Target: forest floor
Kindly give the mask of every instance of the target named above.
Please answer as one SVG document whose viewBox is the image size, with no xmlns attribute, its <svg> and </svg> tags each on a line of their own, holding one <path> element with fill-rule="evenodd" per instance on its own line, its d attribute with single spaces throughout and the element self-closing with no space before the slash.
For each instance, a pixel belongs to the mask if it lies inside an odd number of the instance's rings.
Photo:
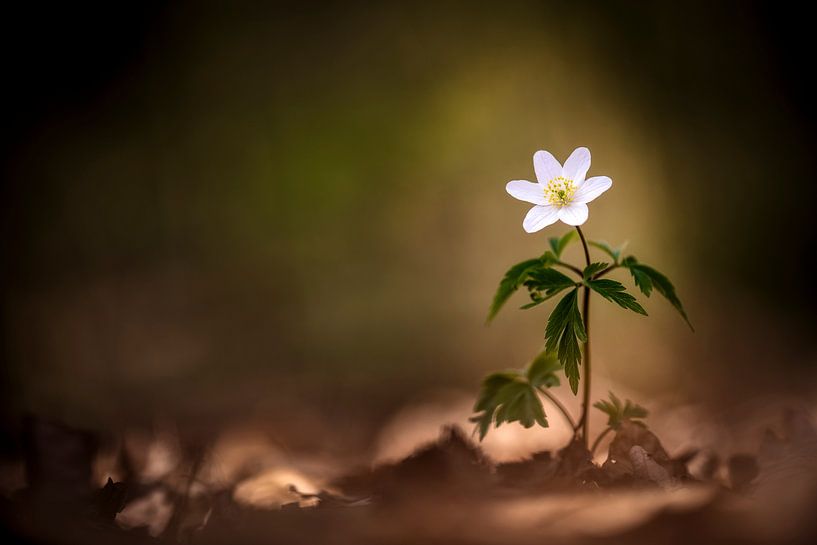
<svg viewBox="0 0 817 545">
<path fill-rule="evenodd" d="M 71 544 L 307 544 L 514 544 L 725 543 L 817 543 L 817 431 L 806 415 L 791 411 L 783 417 L 779 431 L 768 431 L 759 441 L 758 452 L 722 459 L 692 450 L 670 455 L 653 432 L 641 424 L 625 423 L 612 439 L 606 461 L 596 465 L 582 442 L 575 442 L 560 450 L 539 452 L 522 461 L 495 463 L 457 426 L 445 427 L 436 441 L 421 446 L 402 460 L 360 470 L 349 470 L 319 490 L 300 483 L 297 475 L 278 472 L 274 479 L 256 479 L 256 487 L 239 489 L 239 478 L 217 489 L 205 484 L 207 448 L 187 448 L 182 470 L 171 477 L 150 480 L 123 451 L 117 458 L 121 480 L 109 480 L 102 488 L 88 487 L 97 455 L 94 435 L 33 418 L 26 424 L 24 471 L 27 485 L 0 499 L 3 542 Z M 261 494 L 272 485 L 287 488 L 278 503 L 266 506 L 239 501 L 248 494 Z M 241 468 L 244 483 L 262 468 L 251 464 Z"/>
</svg>

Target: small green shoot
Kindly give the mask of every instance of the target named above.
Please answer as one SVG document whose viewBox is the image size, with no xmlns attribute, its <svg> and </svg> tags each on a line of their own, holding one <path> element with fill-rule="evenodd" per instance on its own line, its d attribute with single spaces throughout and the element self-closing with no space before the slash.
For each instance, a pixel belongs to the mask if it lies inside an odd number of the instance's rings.
<svg viewBox="0 0 817 545">
<path fill-rule="evenodd" d="M 605 413 L 608 417 L 608 427 L 614 430 L 620 429 L 622 423 L 627 422 L 631 422 L 643 426 L 644 424 L 640 420 L 648 416 L 648 410 L 637 404 L 633 403 L 628 399 L 623 403 L 613 392 L 609 392 L 610 401 L 602 400 L 595 403 L 592 406 Z"/>
</svg>

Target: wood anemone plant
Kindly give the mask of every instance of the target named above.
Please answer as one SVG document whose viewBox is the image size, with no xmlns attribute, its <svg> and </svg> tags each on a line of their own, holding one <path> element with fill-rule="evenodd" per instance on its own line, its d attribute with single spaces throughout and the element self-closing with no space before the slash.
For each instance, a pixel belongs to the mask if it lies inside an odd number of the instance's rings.
<svg viewBox="0 0 817 545">
<path fill-rule="evenodd" d="M 622 283 L 605 277 L 618 270 L 627 270 L 642 293 L 649 298 L 654 290 L 666 298 L 692 328 L 686 313 L 673 285 L 666 276 L 632 256 L 622 257 L 623 247 L 614 248 L 604 242 L 587 240 L 580 226 L 588 217 L 587 204 L 612 186 L 610 178 L 603 176 L 584 179 L 590 166 L 590 152 L 585 148 L 577 148 L 562 167 L 549 152 L 539 151 L 534 156 L 534 166 L 538 183 L 519 180 L 509 182 L 505 189 L 515 198 L 534 204 L 522 224 L 528 233 L 536 232 L 560 220 L 576 229 L 549 239 L 549 248 L 542 256 L 523 261 L 511 267 L 502 278 L 489 310 L 488 321 L 492 320 L 512 295 L 521 288 L 527 289 L 530 300 L 522 309 L 532 309 L 561 294 L 561 299 L 552 310 L 545 329 L 545 349 L 523 370 L 508 370 L 490 374 L 483 381 L 471 420 L 476 423 L 480 439 L 484 438 L 492 424 L 497 427 L 506 422 L 520 422 L 526 429 L 536 424 L 548 428 L 548 422 L 542 399 L 546 400 L 560 412 L 573 430 L 573 440 L 580 440 L 589 448 L 589 411 L 591 395 L 590 302 L 592 291 L 622 308 L 646 316 L 647 312 Z M 592 452 L 609 431 L 617 429 L 622 422 L 645 418 L 647 411 L 627 400 L 624 404 L 611 392 L 609 401 L 599 401 L 594 406 L 609 415 L 608 426 L 593 443 Z M 566 408 L 548 389 L 559 385 L 558 371 L 563 371 L 574 395 L 578 395 L 580 381 L 583 385 L 581 413 L 575 420 Z M 565 247 L 578 238 L 581 242 L 585 260 L 584 268 L 561 261 Z M 590 246 L 605 254 L 605 261 L 591 261 Z"/>
</svg>

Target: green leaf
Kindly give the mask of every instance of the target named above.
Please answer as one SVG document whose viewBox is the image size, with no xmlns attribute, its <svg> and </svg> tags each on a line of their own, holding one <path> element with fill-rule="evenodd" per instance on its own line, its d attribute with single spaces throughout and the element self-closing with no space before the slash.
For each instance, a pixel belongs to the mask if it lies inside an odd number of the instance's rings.
<svg viewBox="0 0 817 545">
<path fill-rule="evenodd" d="M 491 321 L 506 302 L 513 294 L 528 278 L 531 273 L 538 270 L 546 270 L 559 260 L 549 251 L 538 258 L 530 259 L 516 264 L 507 271 L 501 281 L 490 307 L 487 321 Z M 535 302 L 538 300 L 532 296 Z"/>
<path fill-rule="evenodd" d="M 614 263 L 618 263 L 622 252 L 626 246 L 626 243 L 618 248 L 613 248 L 607 243 L 603 241 L 589 241 L 589 244 L 603 251 L 613 259 Z"/>
<path fill-rule="evenodd" d="M 595 262 L 597 263 L 592 263 L 585 268 L 583 272 L 583 276 L 585 280 L 591 278 L 598 273 L 606 269 L 610 265 L 602 262 Z"/>
<path fill-rule="evenodd" d="M 567 288 L 576 286 L 576 282 L 560 272 L 552 268 L 532 269 L 528 275 L 528 279 L 524 283 L 530 294 L 533 303 L 525 305 L 521 308 L 531 308 L 541 303 L 557 294 Z"/>
<path fill-rule="evenodd" d="M 500 283 L 489 310 L 488 321 L 492 320 L 510 297 L 522 284 L 527 279 L 530 272 L 535 269 L 543 265 L 543 260 L 539 258 L 527 260 L 516 264 L 507 271 Z"/>
<path fill-rule="evenodd" d="M 546 328 L 546 351 L 551 353 L 555 352 L 563 366 L 574 395 L 578 393 L 579 371 L 578 367 L 581 359 L 581 351 L 578 342 L 585 342 L 587 338 L 581 314 L 578 308 L 578 288 L 574 289 L 564 296 L 551 313 Z"/>
<path fill-rule="evenodd" d="M 546 352 L 542 352 L 531 362 L 526 371 L 526 376 L 529 383 L 535 388 L 543 387 L 548 388 L 558 386 L 560 382 L 556 372 L 561 370 L 562 367 L 557 357 Z"/>
<path fill-rule="evenodd" d="M 610 401 L 604 400 L 596 402 L 593 406 L 608 415 L 608 426 L 614 429 L 618 429 L 623 422 L 628 421 L 643 425 L 643 423 L 636 420 L 648 417 L 648 410 L 641 406 L 633 403 L 628 399 L 623 405 L 619 398 L 612 392 L 609 392 Z"/>
<path fill-rule="evenodd" d="M 670 302 L 675 309 L 679 312 L 692 331 L 695 331 L 678 296 L 673 285 L 667 277 L 652 267 L 639 263 L 634 256 L 628 256 L 621 264 L 629 269 L 636 285 L 648 298 L 653 288 Z"/>
<path fill-rule="evenodd" d="M 554 255 L 559 259 L 564 250 L 575 238 L 577 234 L 576 230 L 571 230 L 561 237 L 555 237 L 549 238 L 549 242 Z"/>
<path fill-rule="evenodd" d="M 537 389 L 559 386 L 560 381 L 556 373 L 562 368 L 556 357 L 543 351 L 534 358 L 524 371 L 508 370 L 490 374 L 483 380 L 478 398 L 474 406 L 474 412 L 479 413 L 468 419 L 477 424 L 480 440 L 484 438 L 493 423 L 498 426 L 506 422 L 519 422 L 525 427 L 531 427 L 535 422 L 543 427 L 549 427 Z"/>
<path fill-rule="evenodd" d="M 631 294 L 627 293 L 625 287 L 619 282 L 609 279 L 600 279 L 596 280 L 586 280 L 586 284 L 592 289 L 608 300 L 617 304 L 623 308 L 628 309 L 643 315 L 648 315 L 644 309 Z"/>
<path fill-rule="evenodd" d="M 487 376 L 483 380 L 478 397 L 473 410 L 483 413 L 470 417 L 470 421 L 477 423 L 477 428 L 479 431 L 481 441 L 487 433 L 490 426 L 493 421 L 494 413 L 499 403 L 495 400 L 498 390 L 511 381 L 519 374 L 515 371 L 494 373 Z"/>
<path fill-rule="evenodd" d="M 480 413 L 471 417 L 469 421 L 476 422 L 480 440 L 484 438 L 493 422 L 496 427 L 504 423 L 518 422 L 528 429 L 536 423 L 543 427 L 548 427 L 546 416 L 540 399 L 534 387 L 526 376 L 516 371 L 505 371 L 487 376 L 483 381 L 478 399 L 474 407 L 474 411 Z"/>
<path fill-rule="evenodd" d="M 637 267 L 630 267 L 629 269 L 636 285 L 647 297 L 650 297 L 653 287 L 653 283 L 649 275 L 639 268 Z"/>
<path fill-rule="evenodd" d="M 525 287 L 533 288 L 542 291 L 550 292 L 556 290 L 555 293 L 559 291 L 576 285 L 575 281 L 569 277 L 555 269 L 551 268 L 542 268 L 530 271 L 529 278 L 525 283 Z"/>
<path fill-rule="evenodd" d="M 548 427 L 548 423 L 545 417 L 544 409 L 537 393 L 528 383 L 514 382 L 508 384 L 501 389 L 498 396 L 502 403 L 495 413 L 495 426 L 499 427 L 502 423 L 510 423 L 518 421 L 524 428 L 531 428 L 536 422 L 543 427 Z"/>
<path fill-rule="evenodd" d="M 497 372 L 490 374 L 484 378 L 481 386 L 480 393 L 474 407 L 474 411 L 481 411 L 489 408 L 496 393 L 500 388 L 509 382 L 516 380 L 520 377 L 520 373 L 516 370 L 506 370 L 508 371 Z"/>
</svg>

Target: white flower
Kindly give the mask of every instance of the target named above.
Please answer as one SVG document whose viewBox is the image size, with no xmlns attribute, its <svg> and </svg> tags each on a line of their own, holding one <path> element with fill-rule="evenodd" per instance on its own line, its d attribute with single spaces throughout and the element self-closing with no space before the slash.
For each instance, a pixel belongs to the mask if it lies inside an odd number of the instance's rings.
<svg viewBox="0 0 817 545">
<path fill-rule="evenodd" d="M 591 163 L 590 151 L 584 147 L 579 147 L 572 152 L 563 167 L 549 152 L 541 150 L 536 152 L 533 157 L 535 173 L 538 183 L 521 180 L 510 181 L 506 186 L 506 191 L 515 198 L 535 205 L 527 214 L 523 222 L 523 227 L 527 233 L 536 232 L 559 220 L 571 226 L 580 226 L 588 219 L 588 210 L 587 203 L 595 199 L 612 186 L 612 180 L 605 176 L 597 176 L 584 180 Z"/>
</svg>

